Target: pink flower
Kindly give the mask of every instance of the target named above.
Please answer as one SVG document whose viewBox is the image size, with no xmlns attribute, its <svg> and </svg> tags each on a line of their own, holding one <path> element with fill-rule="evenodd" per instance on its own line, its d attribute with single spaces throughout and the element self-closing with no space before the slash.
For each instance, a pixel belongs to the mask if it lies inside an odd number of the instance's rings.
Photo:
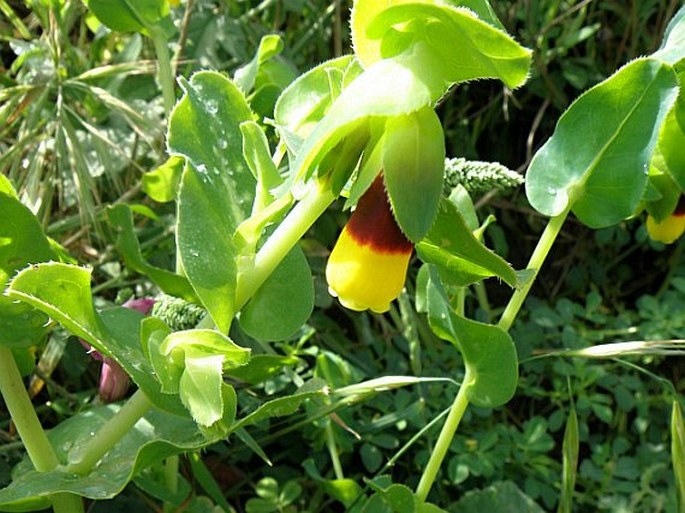
<svg viewBox="0 0 685 513">
<path fill-rule="evenodd" d="M 130 377 L 118 363 L 109 357 L 104 357 L 85 342 L 80 342 L 87 348 L 90 355 L 95 359 L 103 362 L 100 375 L 99 390 L 99 396 L 103 402 L 108 403 L 117 401 L 123 397 L 126 393 L 130 384 Z M 122 306 L 138 311 L 144 315 L 148 315 L 156 300 L 149 298 L 127 300 Z"/>
</svg>

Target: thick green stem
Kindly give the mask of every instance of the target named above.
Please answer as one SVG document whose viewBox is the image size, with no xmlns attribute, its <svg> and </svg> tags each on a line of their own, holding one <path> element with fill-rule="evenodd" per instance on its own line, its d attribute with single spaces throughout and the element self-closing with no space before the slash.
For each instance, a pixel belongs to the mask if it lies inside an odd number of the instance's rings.
<svg viewBox="0 0 685 513">
<path fill-rule="evenodd" d="M 165 110 L 167 114 L 171 111 L 176 101 L 174 83 L 174 78 L 166 38 L 162 31 L 158 29 L 152 29 L 150 35 L 154 44 L 158 65 L 158 80 L 162 91 Z"/>
<path fill-rule="evenodd" d="M 140 418 L 152 407 L 152 403 L 140 388 L 122 407 L 119 411 L 102 426 L 88 443 L 84 445 L 75 458 L 68 466 L 67 470 L 74 473 L 84 475 L 90 472 L 105 454 L 124 436 L 129 432 Z"/>
<path fill-rule="evenodd" d="M 178 474 L 179 468 L 179 455 L 170 456 L 165 462 L 164 475 L 165 484 L 168 490 L 175 496 L 178 492 L 179 478 Z M 175 511 L 175 505 L 172 503 L 165 503 L 163 507 L 164 512 L 171 512 Z"/>
<path fill-rule="evenodd" d="M 59 466 L 59 461 L 40 423 L 22 380 L 20 373 L 13 355 L 10 349 L 4 346 L 0 346 L 0 392 L 30 459 L 36 469 L 40 472 L 52 471 Z M 75 513 L 84 512 L 80 496 L 63 493 L 54 495 L 52 499 L 55 513 Z"/>
<path fill-rule="evenodd" d="M 467 396 L 467 391 L 472 379 L 467 370 L 465 377 L 444 424 L 416 490 L 416 496 L 421 502 L 425 501 L 435 480 L 462 418 L 469 403 Z"/>
<path fill-rule="evenodd" d="M 503 313 L 498 325 L 503 331 L 508 331 L 511 327 L 531 288 L 538 274 L 568 215 L 570 208 L 568 208 L 560 214 L 550 219 L 543 233 L 540 238 L 527 266 L 527 270 L 532 271 L 532 275 L 525 285 L 513 294 Z"/>
<path fill-rule="evenodd" d="M 241 309 L 271 274 L 282 260 L 318 218 L 334 200 L 335 196 L 327 183 L 321 183 L 313 182 L 305 194 L 256 254 L 253 265 L 238 276 L 236 299 L 236 311 Z"/>
</svg>

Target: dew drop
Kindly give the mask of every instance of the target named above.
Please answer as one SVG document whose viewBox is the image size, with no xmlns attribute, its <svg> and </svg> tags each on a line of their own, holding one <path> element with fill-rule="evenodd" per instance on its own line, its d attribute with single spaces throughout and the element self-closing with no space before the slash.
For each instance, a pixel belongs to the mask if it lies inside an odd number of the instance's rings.
<svg viewBox="0 0 685 513">
<path fill-rule="evenodd" d="M 557 189 L 551 186 L 548 186 L 547 189 L 547 193 L 551 195 L 556 195 L 557 193 Z"/>
<path fill-rule="evenodd" d="M 197 171 L 202 174 L 208 173 L 207 172 L 207 168 L 205 164 L 199 164 L 197 167 Z"/>
<path fill-rule="evenodd" d="M 218 101 L 213 99 L 209 99 L 205 104 L 206 109 L 209 114 L 213 115 L 217 114 L 217 113 L 219 109 Z"/>
<path fill-rule="evenodd" d="M 228 145 L 228 141 L 224 139 L 219 139 L 217 145 L 218 143 L 219 148 L 223 150 L 226 149 Z"/>
</svg>

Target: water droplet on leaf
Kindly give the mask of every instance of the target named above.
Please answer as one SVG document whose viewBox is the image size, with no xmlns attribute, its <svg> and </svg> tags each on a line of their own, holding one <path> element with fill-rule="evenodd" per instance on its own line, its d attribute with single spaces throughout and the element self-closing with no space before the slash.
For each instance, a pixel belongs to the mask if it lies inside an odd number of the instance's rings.
<svg viewBox="0 0 685 513">
<path fill-rule="evenodd" d="M 219 109 L 218 101 L 216 100 L 211 99 L 206 102 L 205 106 L 209 114 L 213 115 L 217 114 L 217 113 Z"/>
</svg>

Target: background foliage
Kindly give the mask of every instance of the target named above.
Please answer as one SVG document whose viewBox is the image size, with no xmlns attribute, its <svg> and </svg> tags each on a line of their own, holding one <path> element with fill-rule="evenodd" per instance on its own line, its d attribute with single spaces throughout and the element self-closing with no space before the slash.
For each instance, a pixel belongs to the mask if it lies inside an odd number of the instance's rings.
<svg viewBox="0 0 685 513">
<path fill-rule="evenodd" d="M 571 220 L 566 226 L 521 317 L 512 331 L 522 361 L 517 396 L 505 408 L 469 410 L 432 497 L 451 511 L 475 511 L 487 487 L 521 501 L 520 511 L 556 510 L 562 487 L 562 451 L 567 420 L 575 411 L 580 445 L 574 511 L 642 512 L 677 511 L 670 459 L 670 414 L 673 391 L 683 391 L 683 366 L 678 358 L 653 354 L 596 360 L 562 355 L 558 351 L 617 341 L 685 339 L 685 261 L 680 244 L 667 248 L 648 240 L 640 219 L 594 232 Z M 163 101 L 154 75 L 152 42 L 140 35 L 116 33 L 98 25 L 79 1 L 0 1 L 1 86 L 0 93 L 0 170 L 15 183 L 23 201 L 37 214 L 48 234 L 64 245 L 75 258 L 92 265 L 98 306 L 120 304 L 129 296 L 155 295 L 159 291 L 129 262 L 123 262 L 111 216 L 106 216 L 106 204 L 131 202 L 142 256 L 155 267 L 174 268 L 173 204 L 150 200 L 140 191 L 142 174 L 164 162 Z M 340 511 L 346 483 L 335 482 L 327 449 L 332 440 L 342 451 L 344 473 L 357 482 L 385 475 L 413 487 L 427 458 L 437 427 L 401 452 L 410 439 L 447 406 L 444 398 L 457 392 L 454 383 L 434 382 L 370 395 L 365 401 L 339 408 L 334 417 L 321 417 L 313 406 L 292 416 L 258 423 L 250 433 L 255 444 L 219 442 L 200 455 L 191 454 L 183 460 L 183 471 L 198 512 L 204 503 L 250 511 Z M 580 92 L 602 80 L 623 63 L 654 50 L 679 2 L 662 0 L 632 1 L 492 1 L 501 21 L 520 43 L 534 50 L 534 64 L 528 84 L 514 93 L 495 81 L 463 85 L 449 94 L 437 109 L 446 130 L 447 155 L 500 162 L 513 169 L 525 170 L 536 149 L 549 137 L 560 114 Z M 414 308 L 414 268 L 405 293 L 387 316 L 347 313 L 329 298 L 322 274 L 326 255 L 346 217 L 339 205 L 325 214 L 307 236 L 303 247 L 314 273 L 316 307 L 309 324 L 278 349 L 299 361 L 294 373 L 276 373 L 271 380 L 251 386 L 237 379 L 239 407 L 244 414 L 261 401 L 296 386 L 298 379 L 319 376 L 338 388 L 382 375 L 413 375 L 459 379 L 454 370 L 463 368 L 456 350 L 430 334 L 425 317 Z M 349 50 L 348 4 L 313 0 L 216 1 L 194 0 L 172 10 L 179 44 L 170 46 L 180 75 L 207 68 L 232 74 L 253 59 L 263 34 L 279 33 L 285 45 L 277 60 L 281 65 L 257 75 L 252 100 L 257 111 L 268 115 L 281 85 L 318 63 Z M 44 426 L 52 426 L 90 406 L 97 390 L 97 366 L 76 341 L 57 329 L 37 355 L 41 360 L 32 387 Z M 521 189 L 507 194 L 488 192 L 475 197 L 481 220 L 494 213 L 498 221 L 485 232 L 488 243 L 520 269 L 525 266 L 544 221 L 527 206 Z M 93 504 L 92 511 L 142 510 L 161 498 L 152 467 L 113 501 Z M 492 280 L 466 298 L 466 308 L 485 321 L 500 311 L 509 291 Z M 0 422 L 0 487 L 10 482 L 9 471 L 23 454 L 5 411 Z"/>
</svg>

